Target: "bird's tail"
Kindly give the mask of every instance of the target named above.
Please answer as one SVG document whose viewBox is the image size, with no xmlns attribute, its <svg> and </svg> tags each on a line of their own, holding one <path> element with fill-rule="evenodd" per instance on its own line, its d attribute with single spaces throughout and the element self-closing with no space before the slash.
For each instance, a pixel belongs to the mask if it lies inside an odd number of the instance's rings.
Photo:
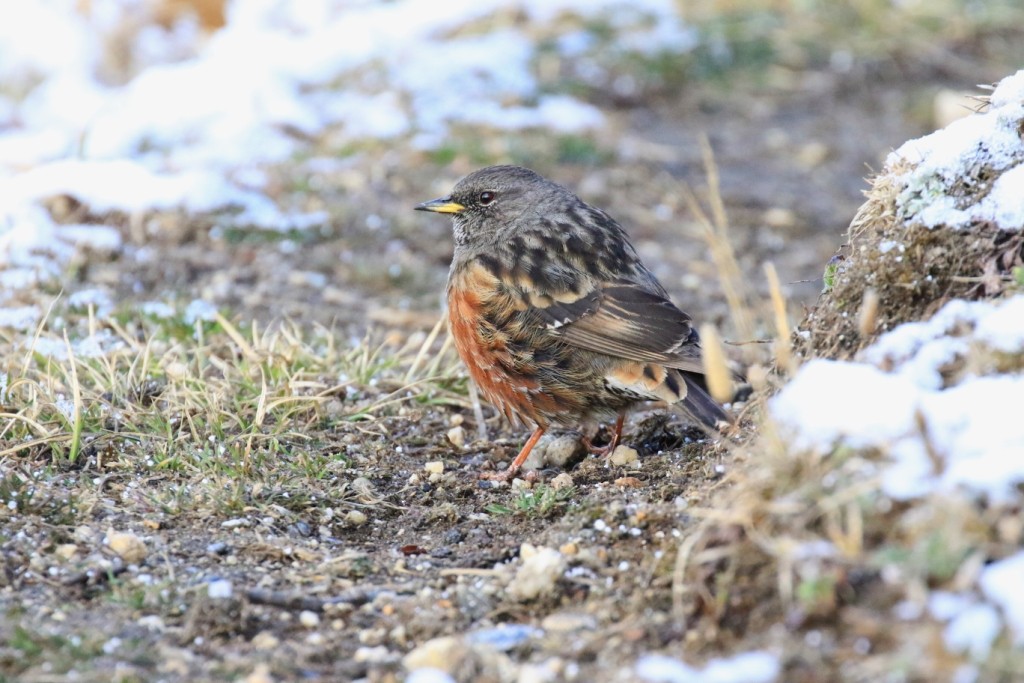
<svg viewBox="0 0 1024 683">
<path fill-rule="evenodd" d="M 687 388 L 687 393 L 683 400 L 675 404 L 676 408 L 707 430 L 717 430 L 720 422 L 728 423 L 732 421 L 730 417 L 708 393 L 703 376 L 696 373 L 686 372 L 681 372 Z"/>
</svg>

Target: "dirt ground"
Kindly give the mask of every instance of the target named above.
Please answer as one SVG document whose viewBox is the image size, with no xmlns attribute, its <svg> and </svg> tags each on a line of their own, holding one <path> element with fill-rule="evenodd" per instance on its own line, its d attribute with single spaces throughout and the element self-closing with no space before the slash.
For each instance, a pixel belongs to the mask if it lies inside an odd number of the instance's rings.
<svg viewBox="0 0 1024 683">
<path fill-rule="evenodd" d="M 206 478 L 201 467 L 159 469 L 145 447 L 91 448 L 72 466 L 56 466 L 38 449 L 9 462 L 5 501 L 13 498 L 12 472 L 34 485 L 29 514 L 7 514 L 2 535 L 0 681 L 402 681 L 404 656 L 446 665 L 458 681 L 631 680 L 631 664 L 640 653 L 660 652 L 698 662 L 740 650 L 767 648 L 784 653 L 782 681 L 832 681 L 846 677 L 838 662 L 859 655 L 856 623 L 794 624 L 744 590 L 685 601 L 674 587 L 675 557 L 693 515 L 733 466 L 727 451 L 652 410 L 633 415 L 626 440 L 640 460 L 620 466 L 590 456 L 570 471 L 572 487 L 553 488 L 558 469 L 542 471 L 534 492 L 484 486 L 473 473 L 506 463 L 527 436 L 487 414 L 488 440 L 474 439 L 478 425 L 456 376 L 450 400 L 406 403 L 359 421 L 297 422 L 277 449 L 288 468 L 255 457 L 255 469 Z M 504 133 L 486 141 L 487 157 L 460 148 L 446 161 L 393 149 L 366 149 L 328 169 L 301 166 L 281 172 L 281 194 L 332 214 L 330 225 L 313 234 L 257 234 L 171 214 L 123 225 L 128 247 L 118 257 L 86 256 L 70 276 L 68 292 L 101 284 L 116 291 L 120 307 L 143 301 L 207 299 L 229 313 L 240 329 L 289 319 L 305 330 L 328 325 L 341 346 L 372 331 L 380 340 L 430 331 L 438 317 L 451 246 L 448 221 L 410 210 L 483 162 L 515 160 L 532 166 L 617 216 L 675 299 L 698 319 L 722 323 L 726 337 L 734 340 L 718 279 L 683 197 L 684 184 L 707 193 L 700 139 L 706 134 L 714 151 L 734 246 L 753 290 L 766 291 L 761 263 L 775 262 L 796 318 L 820 291 L 822 271 L 862 199 L 863 180 L 892 147 L 932 130 L 931 104 L 938 90 L 994 81 L 1007 71 L 967 49 L 952 63 L 880 63 L 846 72 L 805 70 L 771 82 L 700 83 L 646 102 L 607 107 L 616 132 L 595 143 L 561 141 L 572 152 L 523 151 Z M 516 575 L 524 543 L 559 550 L 568 572 L 544 583 L 538 597 L 518 593 Z M 102 539 L 120 533 L 143 540 L 146 550 L 132 563 L 114 557 Z M 447 432 L 463 425 L 467 447 L 452 447 Z M 387 395 L 390 385 L 359 387 L 368 396 Z"/>
</svg>

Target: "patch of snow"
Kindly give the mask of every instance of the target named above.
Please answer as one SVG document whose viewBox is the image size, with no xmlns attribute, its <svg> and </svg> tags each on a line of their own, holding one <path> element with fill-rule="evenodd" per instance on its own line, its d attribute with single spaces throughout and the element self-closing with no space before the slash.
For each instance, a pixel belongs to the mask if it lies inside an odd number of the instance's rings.
<svg viewBox="0 0 1024 683">
<path fill-rule="evenodd" d="M 37 326 L 42 314 L 38 306 L 22 306 L 16 307 L 0 308 L 0 329 L 11 329 L 19 331 L 28 331 L 33 329 Z"/>
<path fill-rule="evenodd" d="M 1006 419 L 1006 407 L 1017 405 L 1024 394 L 1024 375 L 963 376 L 956 385 L 943 388 L 942 367 L 978 346 L 1006 352 L 1024 353 L 1024 294 L 1007 300 L 990 302 L 952 301 L 928 321 L 904 324 L 880 338 L 860 355 L 861 363 L 815 360 L 807 363 L 769 405 L 773 417 L 791 434 L 795 448 L 827 452 L 841 443 L 854 448 L 877 448 L 888 454 L 891 462 L 883 470 L 883 491 L 897 499 L 908 499 L 959 487 L 997 501 L 1015 497 L 1017 484 L 1024 483 L 1024 421 Z"/>
<path fill-rule="evenodd" d="M 198 321 L 212 322 L 216 319 L 217 309 L 214 305 L 204 300 L 196 299 L 188 304 L 183 315 L 183 319 L 187 324 L 191 325 Z"/>
<path fill-rule="evenodd" d="M 930 227 L 947 226 L 960 229 L 977 222 L 989 222 L 1006 231 L 1024 230 L 1024 143 L 1018 130 L 1024 118 L 1024 69 L 1002 81 L 993 94 L 987 110 L 958 120 L 941 130 L 921 138 L 909 141 L 888 156 L 887 164 L 890 168 L 908 162 L 914 166 L 901 177 L 904 187 L 897 198 L 897 208 L 905 221 Z M 951 194 L 952 188 L 973 178 L 979 169 L 998 175 L 989 192 L 973 205 L 962 206 L 963 198 Z"/>
<path fill-rule="evenodd" d="M 115 251 L 124 247 L 108 226 L 56 226 L 40 205 L 49 198 L 66 194 L 85 204 L 93 214 L 178 210 L 193 213 L 231 210 L 234 226 L 287 230 L 323 225 L 328 213 L 294 213 L 280 207 L 266 195 L 260 167 L 293 159 L 307 147 L 306 138 L 329 133 L 333 145 L 360 139 L 392 140 L 404 136 L 414 149 L 445 145 L 451 124 L 469 124 L 512 130 L 541 127 L 565 134 L 601 129 L 606 120 L 597 108 L 568 96 L 542 93 L 534 70 L 539 35 L 554 39 L 566 55 L 598 48 L 593 37 L 561 19 L 567 14 L 606 23 L 616 31 L 615 50 L 643 53 L 691 51 L 697 39 L 672 0 L 404 0 L 340 4 L 334 0 L 255 0 L 227 4 L 226 26 L 205 36 L 193 17 L 184 17 L 167 27 L 155 25 L 140 0 L 41 0 L 25 5 L 0 2 L 0 79 L 6 85 L 0 108 L 0 267 L 31 268 L 2 279 L 9 290 L 36 284 L 44 272 L 54 277 L 73 252 L 68 243 Z M 499 20 L 468 36 L 457 32 L 461 27 L 510 11 L 525 16 L 529 26 Z M 120 62 L 113 68 L 106 57 L 117 44 Z"/>
<path fill-rule="evenodd" d="M 778 679 L 781 672 L 781 666 L 777 656 L 766 652 L 755 652 L 737 654 L 729 658 L 711 659 L 703 669 L 697 669 L 677 659 L 663 655 L 653 654 L 645 655 L 638 660 L 635 666 L 635 675 L 648 683 L 770 683 Z"/>
<path fill-rule="evenodd" d="M 61 225 L 58 229 L 58 236 L 64 241 L 77 246 L 84 246 L 100 251 L 115 252 L 119 250 L 123 242 L 120 232 L 116 228 L 108 226 L 91 224 L 87 225 Z"/>
<path fill-rule="evenodd" d="M 1024 552 L 1019 552 L 1014 555 L 990 565 L 984 569 L 979 580 L 979 584 L 985 596 L 1000 608 L 1006 621 L 1014 632 L 1014 641 L 1018 646 L 1024 643 L 1024 583 Z"/>
</svg>

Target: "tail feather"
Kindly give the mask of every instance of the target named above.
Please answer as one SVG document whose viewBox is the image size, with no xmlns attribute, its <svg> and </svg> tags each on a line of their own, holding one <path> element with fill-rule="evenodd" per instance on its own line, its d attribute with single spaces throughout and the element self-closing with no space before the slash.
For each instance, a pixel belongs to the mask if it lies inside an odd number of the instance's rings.
<svg viewBox="0 0 1024 683">
<path fill-rule="evenodd" d="M 708 430 L 715 430 L 720 422 L 731 422 L 731 418 L 708 393 L 706 387 L 703 376 L 695 373 L 681 372 L 687 388 L 686 397 L 674 406 Z"/>
</svg>

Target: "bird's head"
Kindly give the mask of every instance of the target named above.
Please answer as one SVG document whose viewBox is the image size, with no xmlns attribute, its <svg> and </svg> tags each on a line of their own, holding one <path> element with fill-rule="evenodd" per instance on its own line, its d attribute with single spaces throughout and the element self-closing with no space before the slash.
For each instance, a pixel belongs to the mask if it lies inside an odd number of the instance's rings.
<svg viewBox="0 0 1024 683">
<path fill-rule="evenodd" d="M 523 217 L 553 209 L 576 199 L 569 191 L 528 169 L 515 166 L 492 166 L 473 172 L 459 181 L 449 195 L 416 205 L 416 210 L 448 214 L 452 215 L 456 246 L 485 247 L 513 236 Z"/>
</svg>

